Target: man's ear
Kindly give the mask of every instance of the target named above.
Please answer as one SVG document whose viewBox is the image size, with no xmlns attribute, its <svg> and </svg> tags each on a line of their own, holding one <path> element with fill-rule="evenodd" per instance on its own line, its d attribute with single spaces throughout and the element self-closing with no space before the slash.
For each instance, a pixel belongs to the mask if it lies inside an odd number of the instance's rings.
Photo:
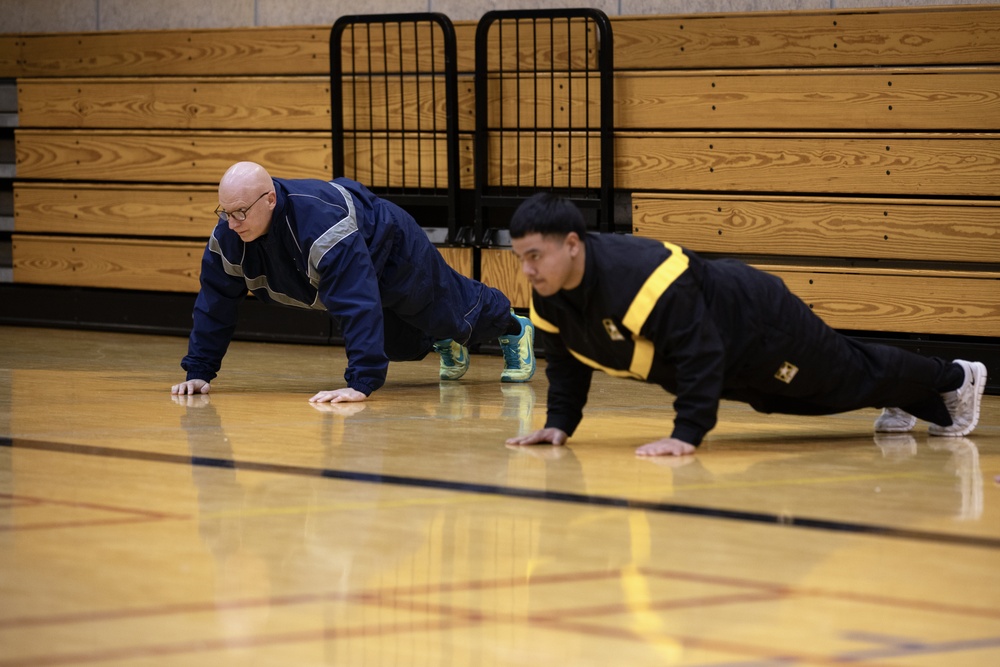
<svg viewBox="0 0 1000 667">
<path fill-rule="evenodd" d="M 583 242 L 579 236 L 575 231 L 571 231 L 566 236 L 563 243 L 568 244 L 569 255 L 576 257 L 582 247 Z"/>
</svg>

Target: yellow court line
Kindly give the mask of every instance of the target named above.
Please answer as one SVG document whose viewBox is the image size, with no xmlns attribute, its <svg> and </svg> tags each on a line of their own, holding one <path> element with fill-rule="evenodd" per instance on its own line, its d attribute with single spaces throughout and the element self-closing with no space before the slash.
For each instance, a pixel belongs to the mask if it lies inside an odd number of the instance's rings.
<svg viewBox="0 0 1000 667">
<path fill-rule="evenodd" d="M 445 505 L 460 503 L 465 505 L 471 502 L 485 502 L 496 499 L 491 496 L 485 496 L 478 498 L 471 498 L 467 495 L 453 497 L 432 499 L 413 499 L 387 502 L 381 501 L 355 502 L 313 506 L 296 506 L 252 509 L 252 510 L 243 509 L 205 513 L 198 513 L 198 518 L 220 518 L 287 515 L 379 509 L 391 509 L 407 507 Z"/>
<path fill-rule="evenodd" d="M 931 477 L 924 473 L 893 473 L 895 474 L 860 475 L 837 477 L 827 477 L 787 479 L 769 481 L 765 480 L 727 483 L 726 482 L 718 483 L 686 484 L 674 482 L 674 490 L 725 489 L 742 488 L 810 485 L 849 482 L 906 479 L 927 479 Z"/>
</svg>

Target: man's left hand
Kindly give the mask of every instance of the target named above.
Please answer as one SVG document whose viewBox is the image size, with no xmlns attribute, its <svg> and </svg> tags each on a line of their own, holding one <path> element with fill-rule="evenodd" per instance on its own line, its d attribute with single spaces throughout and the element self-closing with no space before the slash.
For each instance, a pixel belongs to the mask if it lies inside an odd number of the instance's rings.
<svg viewBox="0 0 1000 667">
<path fill-rule="evenodd" d="M 662 438 L 662 439 L 640 446 L 636 451 L 636 456 L 683 456 L 693 454 L 697 448 L 693 445 L 675 438 Z"/>
<path fill-rule="evenodd" d="M 352 402 L 358 402 L 365 401 L 367 397 L 365 394 L 354 389 L 347 387 L 342 389 L 323 391 L 319 392 L 308 400 L 313 403 L 329 403 Z"/>
</svg>

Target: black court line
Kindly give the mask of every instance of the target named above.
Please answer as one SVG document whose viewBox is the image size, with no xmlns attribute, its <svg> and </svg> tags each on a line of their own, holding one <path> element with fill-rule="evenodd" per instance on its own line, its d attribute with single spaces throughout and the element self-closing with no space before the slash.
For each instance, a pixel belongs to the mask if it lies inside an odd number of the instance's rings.
<svg viewBox="0 0 1000 667">
<path fill-rule="evenodd" d="M 588 505 L 640 509 L 655 512 L 837 532 L 873 535 L 884 537 L 1000 550 L 1000 538 L 951 534 L 878 525 L 738 510 L 732 510 L 674 503 L 638 500 L 624 497 L 593 495 L 486 484 L 312 467 L 139 451 L 99 446 L 16 439 L 0 436 L 0 447 L 23 449 L 111 458 L 229 469 L 402 486 Z"/>
</svg>

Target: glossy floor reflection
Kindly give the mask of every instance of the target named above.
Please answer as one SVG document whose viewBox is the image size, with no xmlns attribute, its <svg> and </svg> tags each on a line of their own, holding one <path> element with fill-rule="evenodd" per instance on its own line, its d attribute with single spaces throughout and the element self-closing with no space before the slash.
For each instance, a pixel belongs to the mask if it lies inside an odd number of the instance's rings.
<svg viewBox="0 0 1000 667">
<path fill-rule="evenodd" d="M 728 402 L 710 439 L 691 459 L 638 460 L 633 448 L 664 433 L 671 417 L 669 396 L 652 387 L 597 375 L 583 425 L 568 447 L 505 447 L 505 437 L 543 424 L 546 390 L 543 372 L 529 385 L 501 385 L 501 358 L 474 354 L 472 370 L 460 383 L 440 384 L 435 361 L 392 365 L 388 385 L 365 404 L 314 407 L 306 401 L 317 390 L 338 387 L 345 359 L 340 348 L 235 343 L 210 396 L 170 397 L 187 341 L 178 338 L 0 327 L 0 667 L 54 665 L 833 665 L 1000 665 L 1000 397 L 986 396 L 980 428 L 970 438 L 930 438 L 922 426 L 911 436 L 873 436 L 874 410 L 821 418 L 774 418 Z"/>
</svg>

